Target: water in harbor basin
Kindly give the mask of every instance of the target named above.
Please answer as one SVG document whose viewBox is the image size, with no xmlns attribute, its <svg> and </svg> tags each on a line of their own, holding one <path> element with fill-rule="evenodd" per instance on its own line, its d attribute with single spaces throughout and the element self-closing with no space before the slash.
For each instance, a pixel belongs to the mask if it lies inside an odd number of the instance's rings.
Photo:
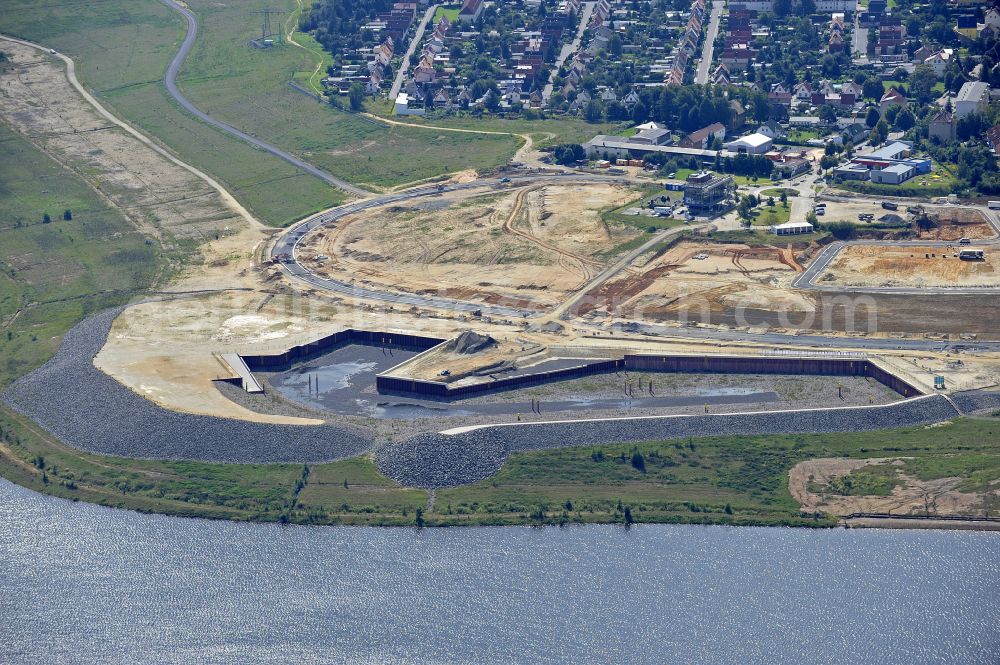
<svg viewBox="0 0 1000 665">
<path fill-rule="evenodd" d="M 1000 534 L 938 531 L 807 530 L 676 526 L 540 528 L 401 529 L 289 527 L 192 520 L 138 514 L 49 498 L 0 482 L 0 663 L 276 663 L 299 662 L 372 663 L 998 663 L 1000 650 Z"/>
</svg>

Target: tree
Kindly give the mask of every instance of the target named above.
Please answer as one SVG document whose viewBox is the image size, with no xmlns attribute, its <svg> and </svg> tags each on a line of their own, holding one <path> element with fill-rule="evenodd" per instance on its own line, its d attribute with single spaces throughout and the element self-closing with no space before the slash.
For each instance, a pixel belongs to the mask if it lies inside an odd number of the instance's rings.
<svg viewBox="0 0 1000 665">
<path fill-rule="evenodd" d="M 877 144 L 883 143 L 887 139 L 889 131 L 889 124 L 881 118 L 873 128 L 872 135 L 873 142 Z"/>
<path fill-rule="evenodd" d="M 494 90 L 490 90 L 485 97 L 483 103 L 485 108 L 492 113 L 492 112 L 496 112 L 500 104 L 500 99 Z"/>
<path fill-rule="evenodd" d="M 870 77 L 864 80 L 862 87 L 862 93 L 864 98 L 876 100 L 876 101 L 880 99 L 884 93 L 884 88 L 882 83 L 877 77 Z"/>
<path fill-rule="evenodd" d="M 780 201 L 783 206 L 787 206 L 788 201 L 788 197 L 787 193 L 783 188 L 780 195 Z"/>
<path fill-rule="evenodd" d="M 608 42 L 608 49 L 611 56 L 616 59 L 621 56 L 623 47 L 622 40 L 619 34 L 615 33 Z"/>
<path fill-rule="evenodd" d="M 823 104 L 819 110 L 819 117 L 822 122 L 829 125 L 836 123 L 837 117 L 836 111 L 831 104 Z"/>
<path fill-rule="evenodd" d="M 792 4 L 791 0 L 776 0 L 773 4 L 773 12 L 779 17 L 787 17 L 791 12 L 792 8 Z"/>
<path fill-rule="evenodd" d="M 937 82 L 937 78 L 933 70 L 929 65 L 921 64 L 916 67 L 909 79 L 911 93 L 919 104 L 923 105 L 931 101 L 934 97 L 933 88 Z"/>
<path fill-rule="evenodd" d="M 350 86 L 348 93 L 350 109 L 354 112 L 359 112 L 364 109 L 365 89 L 360 83 L 355 83 Z"/>
<path fill-rule="evenodd" d="M 868 109 L 865 119 L 865 123 L 870 129 L 874 129 L 874 128 L 881 118 L 880 114 L 878 109 L 874 107 Z"/>
<path fill-rule="evenodd" d="M 642 101 L 638 101 L 634 106 L 632 110 L 632 119 L 635 124 L 643 124 L 649 118 L 648 108 L 644 105 Z"/>
<path fill-rule="evenodd" d="M 72 219 L 72 213 L 70 209 L 66 209 L 63 214 L 63 220 L 66 221 L 71 221 Z"/>
<path fill-rule="evenodd" d="M 897 114 L 895 121 L 895 126 L 904 131 L 911 129 L 915 125 L 916 121 L 913 112 L 908 108 L 904 108 Z"/>
<path fill-rule="evenodd" d="M 583 146 L 579 144 L 562 144 L 557 146 L 553 150 L 553 155 L 556 163 L 563 165 L 567 165 L 580 160 L 584 159 L 586 155 Z"/>
<path fill-rule="evenodd" d="M 51 218 L 49 214 L 48 213 L 44 213 L 42 223 L 44 224 L 48 224 L 51 222 Z"/>
<path fill-rule="evenodd" d="M 739 202 L 737 206 L 737 213 L 740 219 L 742 219 L 748 225 L 750 224 L 753 218 L 753 206 L 750 201 L 749 197 L 744 197 Z"/>
<path fill-rule="evenodd" d="M 584 111 L 584 116 L 586 121 L 590 123 L 595 123 L 603 121 L 603 110 L 600 103 L 596 100 L 592 100 L 586 104 Z"/>
<path fill-rule="evenodd" d="M 637 450 L 635 450 L 632 455 L 631 460 L 631 465 L 637 470 L 643 473 L 647 472 L 646 471 L 645 461 L 643 455 Z"/>
</svg>

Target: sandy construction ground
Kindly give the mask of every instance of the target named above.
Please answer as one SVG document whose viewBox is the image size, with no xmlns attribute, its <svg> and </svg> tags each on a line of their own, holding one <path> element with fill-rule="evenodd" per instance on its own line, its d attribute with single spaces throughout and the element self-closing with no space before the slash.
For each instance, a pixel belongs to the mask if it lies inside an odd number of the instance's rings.
<svg viewBox="0 0 1000 665">
<path fill-rule="evenodd" d="M 961 238 L 980 239 L 993 238 L 996 234 L 996 230 L 989 224 L 980 211 L 967 208 L 945 207 L 937 207 L 929 210 L 929 215 L 936 223 L 936 227 L 928 230 L 921 230 L 918 234 L 918 239 L 942 241 L 956 241 Z"/>
<path fill-rule="evenodd" d="M 629 226 L 604 224 L 600 218 L 600 209 L 620 206 L 639 195 L 623 185 L 586 185 L 552 185 L 490 192 L 456 193 L 403 206 L 389 206 L 357 213 L 311 234 L 300 251 L 300 258 L 317 274 L 394 291 L 443 294 L 449 297 L 490 302 L 519 302 L 539 308 L 553 306 L 599 271 L 615 248 L 642 233 Z"/>
<path fill-rule="evenodd" d="M 801 269 L 792 249 L 751 247 L 740 244 L 717 244 L 683 241 L 638 262 L 642 267 L 632 273 L 623 273 L 593 293 L 590 305 L 593 310 L 630 317 L 649 316 L 686 310 L 697 312 L 722 306 L 730 308 L 739 305 L 756 308 L 792 309 L 798 311 L 810 311 L 814 305 L 809 296 L 790 290 L 790 282 Z"/>
<path fill-rule="evenodd" d="M 958 258 L 959 245 L 950 248 L 913 246 L 909 247 L 849 245 L 842 248 L 820 279 L 823 284 L 842 285 L 848 287 L 943 287 L 1000 286 L 1000 273 L 997 269 L 997 258 L 995 250 L 987 249 L 984 261 L 966 261 Z"/>
</svg>

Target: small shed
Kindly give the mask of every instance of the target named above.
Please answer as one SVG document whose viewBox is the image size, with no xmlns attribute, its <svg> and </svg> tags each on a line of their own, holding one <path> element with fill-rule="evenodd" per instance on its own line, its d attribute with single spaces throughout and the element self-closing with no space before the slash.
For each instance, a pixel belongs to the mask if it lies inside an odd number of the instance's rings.
<svg viewBox="0 0 1000 665">
<path fill-rule="evenodd" d="M 782 224 L 771 226 L 772 232 L 776 235 L 795 235 L 811 233 L 814 231 L 814 226 L 807 222 L 790 222 Z"/>
</svg>

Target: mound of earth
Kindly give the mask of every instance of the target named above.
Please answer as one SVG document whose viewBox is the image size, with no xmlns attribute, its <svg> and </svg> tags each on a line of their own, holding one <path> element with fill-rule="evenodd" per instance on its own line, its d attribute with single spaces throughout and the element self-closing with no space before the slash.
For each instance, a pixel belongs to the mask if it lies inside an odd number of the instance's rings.
<svg viewBox="0 0 1000 665">
<path fill-rule="evenodd" d="M 443 350 L 453 353 L 465 355 L 471 355 L 492 347 L 498 343 L 490 336 L 477 333 L 473 331 L 466 331 L 446 344 Z"/>
</svg>

